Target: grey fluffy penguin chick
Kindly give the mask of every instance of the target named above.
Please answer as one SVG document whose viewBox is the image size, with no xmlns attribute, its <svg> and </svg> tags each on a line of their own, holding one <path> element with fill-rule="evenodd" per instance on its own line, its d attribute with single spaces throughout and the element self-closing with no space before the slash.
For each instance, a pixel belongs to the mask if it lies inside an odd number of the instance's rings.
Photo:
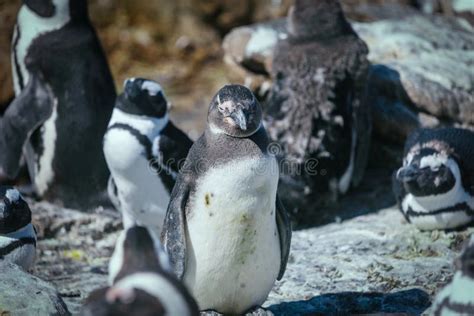
<svg viewBox="0 0 474 316">
<path fill-rule="evenodd" d="M 286 212 L 277 195 L 279 172 L 277 160 L 268 150 L 269 141 L 263 124 L 260 105 L 250 90 L 241 85 L 227 85 L 218 91 L 210 103 L 206 130 L 202 136 L 193 144 L 173 190 L 164 225 L 162 237 L 165 248 L 169 254 L 173 268 L 177 276 L 182 279 L 198 303 L 200 310 L 211 310 L 226 314 L 240 314 L 260 306 L 266 299 L 276 280 L 283 277 L 289 254 L 291 235 L 291 226 Z"/>
</svg>

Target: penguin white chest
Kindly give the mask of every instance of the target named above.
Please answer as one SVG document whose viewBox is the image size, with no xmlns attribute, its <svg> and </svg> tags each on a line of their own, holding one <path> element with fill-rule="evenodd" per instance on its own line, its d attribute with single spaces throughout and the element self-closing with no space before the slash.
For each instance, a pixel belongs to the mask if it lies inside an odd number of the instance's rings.
<svg viewBox="0 0 474 316">
<path fill-rule="evenodd" d="M 159 176 L 153 169 L 145 154 L 145 150 L 142 144 L 132 135 L 128 131 L 119 129 L 111 129 L 107 133 L 104 139 L 104 154 L 112 176 L 118 189 L 118 197 L 120 201 L 124 220 L 124 224 L 126 228 L 136 224 L 149 226 L 156 230 L 160 234 L 167 205 L 169 202 L 169 194 Z"/>
<path fill-rule="evenodd" d="M 251 308 L 262 304 L 273 286 L 280 268 L 280 248 L 278 231 L 276 226 L 275 203 L 279 175 L 277 162 L 272 156 L 256 159 L 246 159 L 212 168 L 198 181 L 196 189 L 189 202 L 191 207 L 187 222 L 187 260 L 184 281 L 196 299 L 200 309 L 213 309 L 223 313 L 242 313 Z"/>
</svg>

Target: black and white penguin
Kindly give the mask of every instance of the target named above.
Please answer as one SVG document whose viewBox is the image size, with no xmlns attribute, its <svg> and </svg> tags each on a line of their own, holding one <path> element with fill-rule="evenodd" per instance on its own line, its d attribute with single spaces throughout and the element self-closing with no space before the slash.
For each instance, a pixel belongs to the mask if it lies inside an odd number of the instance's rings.
<svg viewBox="0 0 474 316">
<path fill-rule="evenodd" d="M 176 279 L 170 268 L 169 260 L 154 232 L 145 227 L 135 226 L 122 232 L 118 239 L 109 267 L 110 286 L 93 292 L 87 299 L 81 315 L 85 316 L 122 315 L 132 316 L 153 315 L 182 316 L 199 314 L 197 305 L 184 286 Z"/>
<path fill-rule="evenodd" d="M 291 228 L 287 214 L 277 196 L 279 173 L 277 160 L 267 150 L 269 143 L 262 121 L 261 107 L 250 90 L 241 85 L 228 85 L 220 89 L 211 102 L 209 107 L 207 127 L 204 133 L 192 146 L 173 190 L 164 225 L 162 239 L 176 274 L 183 281 L 195 298 L 201 310 L 211 310 L 226 314 L 240 314 L 259 306 L 264 302 L 277 279 L 281 279 L 285 271 L 290 248 Z"/>
<path fill-rule="evenodd" d="M 407 220 L 423 230 L 442 229 L 450 229 L 465 225 L 474 220 L 474 132 L 468 130 L 456 128 L 442 128 L 438 129 L 420 129 L 411 134 L 405 143 L 403 166 L 394 173 L 393 182 L 393 187 L 400 209 Z"/>
<path fill-rule="evenodd" d="M 367 58 L 368 50 L 366 44 L 359 38 L 345 18 L 340 3 L 334 0 L 296 0 L 287 17 L 287 34 L 280 38 L 273 52 L 271 75 L 273 83 L 265 108 L 265 118 L 270 138 L 282 146 L 282 155 L 290 165 L 282 170 L 281 185 L 282 199 L 285 205 L 291 205 L 293 212 L 313 212 L 325 193 L 329 192 L 333 199 L 361 181 L 366 166 L 371 134 L 370 109 L 364 101 L 365 85 L 369 64 Z"/>
<path fill-rule="evenodd" d="M 24 152 L 30 175 L 38 195 L 46 199 L 59 202 L 70 207 L 85 207 L 96 202 L 99 195 L 105 191 L 109 175 L 102 150 L 102 138 L 111 115 L 116 95 L 114 84 L 107 62 L 97 36 L 89 20 L 86 0 L 24 0 L 18 15 L 12 45 L 12 62 L 14 85 L 16 98 L 10 106 L 11 114 L 22 113 L 17 116 L 10 115 L 2 118 L 2 124 L 7 134 L 20 134 L 20 138 L 5 138 L 0 143 L 4 162 L 1 167 L 8 176 L 14 177 L 18 171 L 21 152 L 18 148 L 25 148 Z M 42 100 L 24 104 L 39 94 Z"/>
<path fill-rule="evenodd" d="M 2 186 L 0 189 L 0 261 L 4 260 L 15 263 L 26 270 L 30 270 L 34 264 L 36 256 L 36 233 L 31 221 L 31 212 L 27 202 L 23 199 L 18 191 L 11 187 Z"/>
<path fill-rule="evenodd" d="M 109 183 L 109 196 L 117 208 L 122 211 L 125 229 L 134 225 L 142 225 L 151 227 L 160 235 L 170 196 L 171 191 L 175 183 L 179 167 L 184 161 L 193 142 L 170 121 L 168 113 L 168 102 L 160 85 L 154 81 L 138 78 L 132 78 L 125 81 L 124 86 L 124 91 L 117 99 L 115 108 L 107 131 L 104 137 L 104 152 L 111 176 Z"/>
<path fill-rule="evenodd" d="M 461 256 L 457 261 L 457 269 L 452 280 L 437 296 L 431 309 L 431 315 L 436 316 L 461 315 L 469 316 L 474 314 L 474 237 L 472 236 Z"/>
</svg>

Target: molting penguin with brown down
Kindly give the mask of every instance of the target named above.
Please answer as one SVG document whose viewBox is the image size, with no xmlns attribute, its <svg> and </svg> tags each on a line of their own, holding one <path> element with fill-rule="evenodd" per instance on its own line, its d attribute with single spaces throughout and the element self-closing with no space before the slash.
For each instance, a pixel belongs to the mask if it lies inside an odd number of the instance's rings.
<svg viewBox="0 0 474 316">
<path fill-rule="evenodd" d="M 109 174 L 102 151 L 102 138 L 111 114 L 116 95 L 113 81 L 102 49 L 88 16 L 86 0 L 24 0 L 19 12 L 12 42 L 12 64 L 14 84 L 16 97 L 0 120 L 1 133 L 0 138 L 0 168 L 10 177 L 16 177 L 23 152 L 33 184 L 38 195 L 45 199 L 58 202 L 66 206 L 84 208 L 96 203 L 106 188 Z"/>
<path fill-rule="evenodd" d="M 195 298 L 201 310 L 211 310 L 226 314 L 240 314 L 258 307 L 264 302 L 277 279 L 281 279 L 285 271 L 290 249 L 291 229 L 287 214 L 277 195 L 279 176 L 278 164 L 275 157 L 268 152 L 269 141 L 263 124 L 260 105 L 250 90 L 241 85 L 227 85 L 218 91 L 210 103 L 206 130 L 191 148 L 172 192 L 163 230 L 162 237 L 165 248 L 169 254 L 175 274 L 183 281 Z"/>
<path fill-rule="evenodd" d="M 186 289 L 175 277 L 171 272 L 169 260 L 154 232 L 145 227 L 134 226 L 123 231 L 118 238 L 109 266 L 109 276 L 110 286 L 92 292 L 86 301 L 81 311 L 82 316 L 117 316 L 121 315 L 132 316 L 157 316 L 161 315 L 172 316 L 190 316 L 199 315 L 198 308 L 195 302 Z"/>
<path fill-rule="evenodd" d="M 368 49 L 364 42 L 359 38 L 345 18 L 338 0 L 296 0 L 287 17 L 287 33 L 281 33 L 273 52 L 271 73 L 273 84 L 264 109 L 270 138 L 282 145 L 282 155 L 292 168 L 282 169 L 281 186 L 282 201 L 295 212 L 313 212 L 322 198 L 323 193 L 330 192 L 333 199 L 339 194 L 344 193 L 353 185 L 357 185 L 361 180 L 366 166 L 371 132 L 370 110 L 364 102 L 365 84 L 369 63 L 367 59 Z M 316 168 L 308 168 L 307 162 L 317 162 Z"/>
<path fill-rule="evenodd" d="M 27 270 L 32 269 L 36 256 L 36 233 L 31 221 L 31 212 L 27 203 L 16 189 L 12 187 L 0 186 L 0 261 L 5 260 L 16 264 Z"/>
<path fill-rule="evenodd" d="M 411 134 L 405 143 L 403 166 L 393 173 L 393 188 L 401 211 L 407 220 L 422 230 L 443 229 L 452 229 L 468 224 L 474 220 L 474 132 L 465 129 L 455 128 L 441 128 L 437 129 L 420 129 Z"/>
</svg>

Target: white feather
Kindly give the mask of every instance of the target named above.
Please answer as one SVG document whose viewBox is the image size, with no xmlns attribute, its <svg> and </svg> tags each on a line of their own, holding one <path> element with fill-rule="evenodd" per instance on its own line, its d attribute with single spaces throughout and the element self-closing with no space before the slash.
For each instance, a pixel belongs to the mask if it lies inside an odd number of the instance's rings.
<svg viewBox="0 0 474 316">
<path fill-rule="evenodd" d="M 16 201 L 20 200 L 21 196 L 18 190 L 14 189 L 10 189 L 6 191 L 5 196 L 9 201 L 14 202 L 18 202 Z"/>
<path fill-rule="evenodd" d="M 198 181 L 195 193 L 188 203 L 192 206 L 187 222 L 187 260 L 184 281 L 197 301 L 200 309 L 215 309 L 222 313 L 239 314 L 254 306 L 262 305 L 274 284 L 280 268 L 280 250 L 279 237 L 275 217 L 275 204 L 279 172 L 276 160 L 271 156 L 260 159 L 244 159 L 211 169 Z"/>
<path fill-rule="evenodd" d="M 58 117 L 57 108 L 57 100 L 55 97 L 54 101 L 52 114 L 50 118 L 46 120 L 40 130 L 43 141 L 43 153 L 34 168 L 35 172 L 34 183 L 38 194 L 41 195 L 46 192 L 54 178 L 53 162 L 55 151 L 57 135 L 56 126 L 56 121 Z"/>
<path fill-rule="evenodd" d="M 162 87 L 157 83 L 153 81 L 149 80 L 147 80 L 143 82 L 141 88 L 148 91 L 149 95 L 157 95 L 161 92 L 163 93 Z"/>
</svg>

